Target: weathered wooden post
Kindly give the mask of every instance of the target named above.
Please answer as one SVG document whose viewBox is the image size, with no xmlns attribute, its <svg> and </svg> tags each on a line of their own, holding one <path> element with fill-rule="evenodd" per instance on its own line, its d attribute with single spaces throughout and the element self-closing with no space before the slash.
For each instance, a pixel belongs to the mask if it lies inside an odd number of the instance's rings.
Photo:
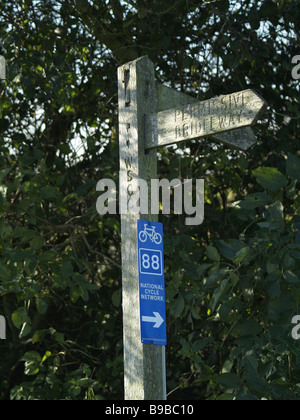
<svg viewBox="0 0 300 420">
<path fill-rule="evenodd" d="M 134 400 L 165 400 L 165 347 L 142 344 L 140 334 L 139 292 L 138 271 L 137 228 L 137 219 L 156 221 L 157 216 L 134 214 L 126 209 L 128 202 L 127 198 L 137 192 L 138 188 L 137 180 L 142 179 L 148 182 L 150 191 L 150 179 L 157 179 L 157 162 L 156 151 L 145 152 L 145 115 L 156 110 L 157 102 L 154 69 L 153 64 L 146 56 L 133 62 L 126 64 L 118 69 L 119 115 L 120 161 L 120 171 L 126 173 L 126 177 L 120 177 L 120 190 L 122 206 L 121 225 L 122 255 L 122 282 L 123 326 L 124 354 L 125 399 Z"/>
<path fill-rule="evenodd" d="M 2 79 L 6 79 L 6 62 L 4 57 L 0 55 L 0 80 Z"/>
<path fill-rule="evenodd" d="M 0 340 L 3 339 L 5 340 L 6 338 L 6 321 L 4 317 L 2 316 L 0 316 Z"/>
</svg>

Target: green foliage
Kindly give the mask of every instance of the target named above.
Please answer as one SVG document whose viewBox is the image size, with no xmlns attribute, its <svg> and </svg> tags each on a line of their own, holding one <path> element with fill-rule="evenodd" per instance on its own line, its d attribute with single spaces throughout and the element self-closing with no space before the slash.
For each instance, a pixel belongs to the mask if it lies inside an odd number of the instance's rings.
<svg viewBox="0 0 300 420">
<path fill-rule="evenodd" d="M 123 398 L 122 317 L 121 304 L 120 225 L 118 216 L 99 216 L 96 211 L 96 183 L 103 178 L 118 179 L 117 85 L 116 72 L 119 65 L 146 54 L 154 61 L 158 80 L 203 100 L 219 95 L 253 87 L 268 101 L 269 109 L 255 129 L 258 142 L 249 152 L 243 153 L 215 145 L 210 139 L 160 151 L 159 178 L 205 178 L 205 221 L 200 227 L 185 227 L 183 215 L 164 216 L 167 312 L 168 322 L 167 375 L 170 398 L 228 400 L 299 399 L 300 368 L 299 343 L 291 338 L 291 318 L 297 314 L 300 288 L 300 207 L 299 104 L 299 84 L 291 78 L 291 58 L 298 53 L 299 1 L 221 1 L 213 2 L 157 0 L 145 1 L 92 0 L 58 1 L 7 0 L 0 5 L 0 53 L 7 61 L 7 80 L 0 80 L 0 314 L 7 319 L 7 340 L 1 340 L 0 399 L 56 399 L 79 400 Z"/>
<path fill-rule="evenodd" d="M 182 335 L 181 331 L 185 331 L 185 340 L 180 339 L 180 346 L 173 350 L 181 355 L 183 362 L 189 361 L 193 379 L 193 386 L 198 385 L 208 397 L 222 399 L 299 399 L 299 345 L 292 339 L 290 321 L 297 311 L 300 282 L 300 246 L 298 229 L 300 224 L 298 193 L 291 199 L 289 185 L 294 182 L 289 176 L 295 156 L 289 155 L 287 162 L 287 174 L 279 177 L 282 188 L 273 199 L 261 192 L 255 206 L 259 214 L 253 214 L 249 208 L 249 196 L 235 204 L 229 211 L 229 217 L 239 220 L 248 220 L 238 239 L 214 240 L 214 246 L 208 246 L 202 259 L 203 265 L 198 264 L 198 258 L 191 253 L 184 263 L 169 257 L 168 264 L 174 267 L 171 273 L 180 265 L 180 282 L 170 274 L 167 297 L 171 300 L 172 337 Z M 270 169 L 266 167 L 254 172 L 261 184 L 261 174 L 268 174 Z M 272 195 L 276 181 L 268 184 L 267 194 Z M 180 306 L 180 311 L 172 314 L 173 305 Z M 192 271 L 199 274 L 197 282 L 193 281 Z M 263 182 L 266 187 L 268 177 L 264 177 Z M 177 290 L 176 296 L 173 290 L 176 284 Z M 251 210 L 255 209 L 251 199 Z M 280 194 L 282 201 L 277 200 Z M 213 370 L 207 367 L 215 366 Z"/>
</svg>

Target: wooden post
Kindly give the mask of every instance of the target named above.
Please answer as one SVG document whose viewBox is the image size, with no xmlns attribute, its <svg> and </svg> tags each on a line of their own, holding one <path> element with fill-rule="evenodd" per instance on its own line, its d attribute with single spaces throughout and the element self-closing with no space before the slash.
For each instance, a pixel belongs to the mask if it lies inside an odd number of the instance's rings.
<svg viewBox="0 0 300 420">
<path fill-rule="evenodd" d="M 162 400 L 166 398 L 165 364 L 165 349 L 161 346 L 154 346 L 141 343 L 140 328 L 139 293 L 137 239 L 137 219 L 157 221 L 157 216 L 126 213 L 130 198 L 139 191 L 137 180 L 142 179 L 148 183 L 148 190 L 150 198 L 150 179 L 157 179 L 157 161 L 156 150 L 145 153 L 145 116 L 157 110 L 157 96 L 153 63 L 146 56 L 135 61 L 126 64 L 118 69 L 119 119 L 120 170 L 125 176 L 120 176 L 120 183 L 121 223 L 122 259 L 122 294 L 123 316 L 124 368 L 125 400 Z M 148 204 L 149 212 L 151 207 Z"/>
<path fill-rule="evenodd" d="M 3 339 L 5 340 L 6 338 L 6 321 L 4 317 L 2 316 L 0 316 L 0 340 Z"/>
<path fill-rule="evenodd" d="M 3 80 L 6 79 L 6 62 L 4 57 L 0 55 L 0 80 L 3 79 Z"/>
</svg>

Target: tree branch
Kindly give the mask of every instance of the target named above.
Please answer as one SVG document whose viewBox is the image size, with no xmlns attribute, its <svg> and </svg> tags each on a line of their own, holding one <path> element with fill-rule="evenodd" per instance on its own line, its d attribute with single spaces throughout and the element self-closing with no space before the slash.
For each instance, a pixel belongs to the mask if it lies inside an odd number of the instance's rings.
<svg viewBox="0 0 300 420">
<path fill-rule="evenodd" d="M 87 0 L 74 0 L 74 4 L 77 11 L 84 24 L 93 32 L 97 39 L 102 43 L 122 62 L 133 60 L 139 57 L 138 50 L 135 45 L 128 45 L 124 39 L 124 33 L 119 33 L 117 24 L 108 26 L 100 16 L 100 11 L 95 7 L 90 5 Z"/>
</svg>

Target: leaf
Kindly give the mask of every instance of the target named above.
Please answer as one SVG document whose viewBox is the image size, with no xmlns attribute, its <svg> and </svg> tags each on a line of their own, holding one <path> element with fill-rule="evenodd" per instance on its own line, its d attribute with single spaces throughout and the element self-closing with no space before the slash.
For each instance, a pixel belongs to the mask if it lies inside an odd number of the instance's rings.
<svg viewBox="0 0 300 420">
<path fill-rule="evenodd" d="M 213 272 L 208 278 L 205 285 L 206 288 L 210 288 L 215 287 L 218 283 L 218 282 L 222 280 L 228 271 L 227 267 L 219 270 Z"/>
<path fill-rule="evenodd" d="M 68 261 L 64 263 L 61 268 L 61 272 L 62 276 L 66 278 L 70 277 L 73 273 L 73 267 L 71 262 L 69 261 Z"/>
<path fill-rule="evenodd" d="M 242 385 L 242 381 L 240 377 L 236 374 L 232 373 L 225 373 L 217 376 L 216 379 L 219 384 L 228 389 L 235 389 L 241 386 Z"/>
<path fill-rule="evenodd" d="M 25 361 L 25 375 L 32 376 L 38 374 L 39 372 L 40 365 L 42 361 L 41 355 L 38 352 L 34 351 L 28 351 L 21 359 L 21 361 Z"/>
<path fill-rule="evenodd" d="M 7 168 L 0 170 L 0 183 L 2 184 L 3 179 L 12 171 L 13 167 L 9 167 L 11 168 Z"/>
<path fill-rule="evenodd" d="M 5 225 L 5 220 L 4 218 L 0 218 L 0 238 L 2 238 L 4 233 Z"/>
<path fill-rule="evenodd" d="M 31 331 L 31 324 L 29 322 L 25 322 L 22 326 L 21 330 L 19 334 L 19 338 L 23 338 L 29 335 Z"/>
<path fill-rule="evenodd" d="M 205 272 L 206 271 L 212 267 L 214 265 L 212 264 L 204 264 L 199 267 L 198 267 L 196 271 L 197 271 L 198 278 L 199 277 L 201 277 Z"/>
<path fill-rule="evenodd" d="M 84 302 L 88 302 L 89 300 L 89 294 L 87 289 L 84 285 L 80 285 L 82 286 L 79 286 L 81 290 L 81 297 Z"/>
<path fill-rule="evenodd" d="M 25 308 L 18 308 L 12 315 L 12 321 L 16 328 L 21 328 L 24 323 L 29 322 L 31 321 L 29 317 Z"/>
<path fill-rule="evenodd" d="M 268 167 L 262 167 L 264 168 L 259 168 L 253 171 L 253 174 L 256 178 L 258 182 L 261 186 L 267 190 L 272 191 L 276 191 L 281 189 L 282 188 L 286 187 L 288 182 L 286 177 L 280 172 L 277 169 Z"/>
<path fill-rule="evenodd" d="M 287 174 L 291 179 L 300 181 L 300 159 L 297 157 L 289 153 L 288 158 L 286 165 Z"/>
<path fill-rule="evenodd" d="M 234 287 L 238 284 L 239 280 L 239 276 L 238 275 L 234 273 L 230 273 L 230 277 L 232 282 L 233 287 Z"/>
<path fill-rule="evenodd" d="M 254 395 L 249 392 L 245 386 L 237 395 L 236 400 L 239 401 L 258 401 L 259 399 Z"/>
<path fill-rule="evenodd" d="M 42 299 L 41 298 L 37 298 L 36 301 L 37 311 L 38 309 L 39 314 L 44 315 L 46 312 L 48 308 L 48 306 L 46 302 Z"/>
<path fill-rule="evenodd" d="M 41 363 L 43 363 L 52 355 L 51 351 L 46 351 L 46 352 L 43 357 L 41 361 Z"/>
<path fill-rule="evenodd" d="M 238 251 L 244 247 L 246 246 L 243 242 L 236 240 L 230 240 L 226 242 L 222 240 L 220 240 L 219 242 L 218 240 L 219 249 L 223 256 L 228 259 L 233 261 L 234 260 L 236 256 Z"/>
<path fill-rule="evenodd" d="M 268 259 L 266 263 L 266 266 L 268 274 L 273 274 L 277 275 L 280 273 L 279 266 L 278 257 L 276 256 L 272 256 L 269 258 Z"/>
<path fill-rule="evenodd" d="M 46 329 L 44 330 L 39 330 L 35 331 L 32 337 L 32 343 L 34 344 L 40 341 L 42 341 L 48 332 L 48 330 Z"/>
<path fill-rule="evenodd" d="M 72 302 L 75 303 L 79 300 L 78 299 L 82 296 L 82 290 L 81 286 L 76 285 L 72 285 L 70 288 L 70 297 Z"/>
<path fill-rule="evenodd" d="M 273 222 L 281 224 L 284 220 L 284 209 L 283 204 L 279 201 L 277 201 L 269 207 L 266 211 L 265 213 L 265 217 L 268 222 L 275 223 Z"/>
<path fill-rule="evenodd" d="M 245 320 L 238 322 L 238 323 L 234 329 L 234 331 L 238 333 L 239 336 L 255 336 L 259 334 L 262 330 L 262 328 L 260 324 L 258 324 L 255 320 L 249 319 L 251 320 Z"/>
<path fill-rule="evenodd" d="M 120 289 L 116 291 L 112 294 L 112 302 L 115 307 L 119 307 L 121 304 L 121 302 L 122 290 Z"/>
<path fill-rule="evenodd" d="M 268 395 L 268 384 L 258 373 L 258 363 L 257 359 L 254 354 L 255 354 L 253 350 L 251 350 L 247 352 L 245 357 L 243 361 L 244 366 L 246 370 L 247 374 L 246 380 L 252 390 L 260 394 L 265 396 Z"/>
<path fill-rule="evenodd" d="M 267 194 L 263 193 L 256 193 L 254 194 L 249 194 L 244 200 L 240 201 L 239 205 L 242 209 L 247 210 L 253 210 L 259 207 L 263 207 L 267 205 L 270 201 L 271 199 Z"/>
<path fill-rule="evenodd" d="M 42 360 L 41 356 L 38 352 L 34 351 L 28 351 L 28 352 L 24 354 L 22 358 L 19 360 L 26 362 L 41 362 Z"/>
<path fill-rule="evenodd" d="M 291 284 L 296 284 L 300 283 L 300 279 L 297 276 L 297 275 L 290 271 L 285 271 L 283 276 L 286 281 Z"/>
<path fill-rule="evenodd" d="M 62 154 L 67 155 L 68 155 L 72 153 L 72 150 L 68 144 L 60 144 L 58 147 L 58 148 Z"/>
<path fill-rule="evenodd" d="M 232 369 L 233 366 L 233 362 L 229 359 L 225 361 L 222 367 L 222 374 L 226 373 L 230 373 Z"/>
<path fill-rule="evenodd" d="M 48 187 L 42 187 L 40 190 L 41 197 L 46 200 L 52 200 L 57 199 L 58 193 L 57 189 L 56 188 L 51 186 L 46 186 Z"/>
<path fill-rule="evenodd" d="M 229 280 L 231 280 L 228 278 L 224 280 L 221 283 L 220 287 L 216 289 L 216 290 L 214 293 L 212 298 L 210 307 L 212 312 L 214 312 L 225 290 Z"/>
<path fill-rule="evenodd" d="M 237 253 L 234 260 L 234 263 L 239 264 L 244 260 L 247 258 L 251 251 L 252 250 L 248 247 L 242 247 Z"/>
<path fill-rule="evenodd" d="M 213 246 L 208 246 L 206 251 L 208 256 L 211 261 L 219 262 L 220 260 L 220 256 L 217 249 Z"/>
<path fill-rule="evenodd" d="M 54 332 L 53 337 L 56 342 L 63 346 L 65 342 L 64 338 L 64 334 L 59 332 Z"/>
<path fill-rule="evenodd" d="M 3 267 L 0 266 L 0 278 L 1 282 L 5 282 L 6 281 L 10 278 L 9 277 L 7 270 Z"/>
<path fill-rule="evenodd" d="M 280 297 L 276 299 L 271 300 L 268 304 L 268 318 L 272 321 L 278 320 L 281 314 L 288 312 L 291 308 L 291 296 L 286 292 L 281 291 Z"/>
<path fill-rule="evenodd" d="M 33 238 L 30 242 L 30 246 L 33 250 L 37 250 L 43 247 L 44 243 L 44 239 L 43 238 L 39 236 L 40 237 L 37 237 Z"/>
<path fill-rule="evenodd" d="M 281 282 L 277 281 L 272 284 L 272 286 L 268 289 L 268 293 L 270 297 L 271 298 L 275 298 L 275 297 L 279 298 L 281 293 L 280 283 Z"/>
<path fill-rule="evenodd" d="M 244 362 L 244 366 L 248 374 L 256 374 L 257 372 L 258 364 L 257 359 L 253 356 L 254 352 L 251 350 L 247 352 L 243 362 Z"/>
<path fill-rule="evenodd" d="M 179 294 L 178 297 L 173 300 L 170 305 L 170 311 L 174 318 L 176 318 L 180 316 L 183 311 L 185 306 L 185 302 L 181 294 Z"/>
<path fill-rule="evenodd" d="M 66 54 L 62 53 L 61 53 L 57 55 L 53 58 L 53 63 L 55 66 L 56 67 L 62 67 L 64 65 L 66 57 Z"/>
</svg>

